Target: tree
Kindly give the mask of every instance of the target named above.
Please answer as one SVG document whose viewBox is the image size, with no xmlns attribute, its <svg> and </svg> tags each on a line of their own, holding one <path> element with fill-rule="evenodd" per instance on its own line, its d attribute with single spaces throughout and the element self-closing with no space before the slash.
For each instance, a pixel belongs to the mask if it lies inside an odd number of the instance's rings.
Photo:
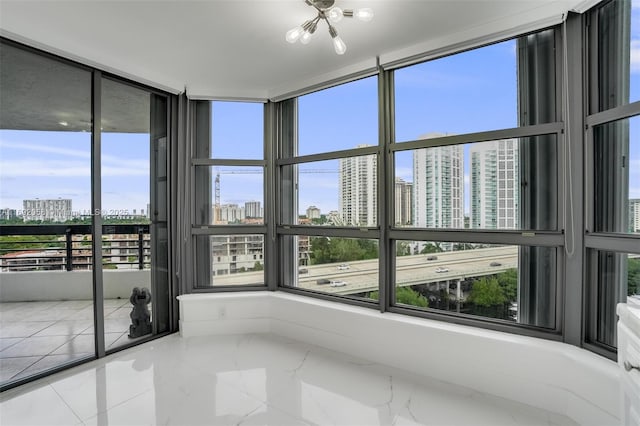
<svg viewBox="0 0 640 426">
<path fill-rule="evenodd" d="M 396 287 L 396 303 L 425 308 L 429 307 L 429 301 L 423 296 L 409 287 Z M 379 291 L 375 291 L 370 293 L 370 298 L 375 300 L 379 299 Z"/>
<path fill-rule="evenodd" d="M 631 296 L 631 295 L 640 294 L 640 259 L 634 259 L 628 258 L 628 295 Z"/>
<path fill-rule="evenodd" d="M 310 241 L 311 245 L 310 250 L 310 254 L 311 264 L 319 264 L 343 262 L 360 260 L 373 259 L 378 258 L 378 247 L 376 242 L 364 239 L 342 238 L 312 237 Z"/>
<path fill-rule="evenodd" d="M 253 268 L 253 271 L 260 271 L 264 270 L 263 264 L 257 261 L 256 261 Z"/>
<path fill-rule="evenodd" d="M 517 297 L 518 283 L 518 274 L 517 269 L 511 268 L 506 271 L 499 274 L 498 273 L 496 277 L 504 295 L 507 301 L 511 302 L 516 301 Z"/>
<path fill-rule="evenodd" d="M 497 277 L 482 277 L 473 284 L 471 292 L 467 300 L 475 304 L 476 305 L 486 307 L 504 304 L 507 300 L 499 283 Z"/>
<path fill-rule="evenodd" d="M 443 252 L 439 242 L 435 242 L 437 243 L 430 243 L 426 244 L 420 252 L 420 254 L 426 254 Z"/>
<path fill-rule="evenodd" d="M 399 256 L 404 256 L 411 255 L 411 247 L 409 242 L 403 241 L 397 241 L 396 244 L 396 255 Z"/>
</svg>

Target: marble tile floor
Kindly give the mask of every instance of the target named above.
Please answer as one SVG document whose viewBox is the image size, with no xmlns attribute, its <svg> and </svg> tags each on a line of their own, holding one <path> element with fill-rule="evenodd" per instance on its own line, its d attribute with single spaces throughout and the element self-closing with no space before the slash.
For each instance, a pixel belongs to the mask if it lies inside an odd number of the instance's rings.
<svg viewBox="0 0 640 426">
<path fill-rule="evenodd" d="M 427 378 L 417 378 L 408 373 L 315 346 L 268 334 L 217 336 L 183 338 L 174 334 L 108 356 L 0 394 L 0 422 L 3 426 L 27 424 L 68 425 L 403 425 L 576 425 L 569 418 L 526 405 Z"/>
<path fill-rule="evenodd" d="M 73 301 L 16 302 L 0 303 L 0 382 L 4 383 L 26 377 L 78 359 L 94 356 L 93 304 L 91 300 L 75 300 Z M 130 320 L 131 305 L 128 299 L 107 299 L 104 303 L 105 327 L 105 343 L 107 350 L 127 343 Z"/>
</svg>

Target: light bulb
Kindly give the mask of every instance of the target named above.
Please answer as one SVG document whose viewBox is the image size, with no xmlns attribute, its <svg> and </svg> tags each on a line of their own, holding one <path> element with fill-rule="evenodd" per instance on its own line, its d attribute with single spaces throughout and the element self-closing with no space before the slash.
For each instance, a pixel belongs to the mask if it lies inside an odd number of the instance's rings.
<svg viewBox="0 0 640 426">
<path fill-rule="evenodd" d="M 298 26 L 286 32 L 286 41 L 290 43 L 295 43 L 301 36 L 304 32 L 302 26 Z"/>
<path fill-rule="evenodd" d="M 363 9 L 358 9 L 354 11 L 354 17 L 361 21 L 368 22 L 372 20 L 373 16 L 374 16 L 373 11 L 371 8 L 361 8 Z"/>
<path fill-rule="evenodd" d="M 340 37 L 336 35 L 333 39 L 333 42 L 335 51 L 338 55 L 342 55 L 345 53 L 347 48 L 345 43 L 344 42 Z"/>
<path fill-rule="evenodd" d="M 307 44 L 309 43 L 311 39 L 313 34 L 311 32 L 307 31 L 305 31 L 300 38 L 301 43 L 306 45 Z"/>
<path fill-rule="evenodd" d="M 343 16 L 343 12 L 341 8 L 337 7 L 332 7 L 326 14 L 327 17 L 331 22 L 336 23 L 342 20 Z"/>
</svg>

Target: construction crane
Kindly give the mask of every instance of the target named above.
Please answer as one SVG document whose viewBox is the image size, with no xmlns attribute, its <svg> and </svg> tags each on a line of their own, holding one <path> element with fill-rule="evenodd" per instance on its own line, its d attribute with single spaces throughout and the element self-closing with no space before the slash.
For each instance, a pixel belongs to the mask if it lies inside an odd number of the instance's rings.
<svg viewBox="0 0 640 426">
<path fill-rule="evenodd" d="M 220 176 L 222 174 L 262 174 L 264 170 L 252 169 L 222 169 L 216 168 L 216 176 L 214 182 L 214 223 L 217 223 L 220 219 L 220 211 L 221 207 L 220 196 L 220 185 L 221 181 Z M 299 173 L 337 173 L 340 171 L 336 169 L 307 169 L 303 170 L 299 170 Z"/>
</svg>

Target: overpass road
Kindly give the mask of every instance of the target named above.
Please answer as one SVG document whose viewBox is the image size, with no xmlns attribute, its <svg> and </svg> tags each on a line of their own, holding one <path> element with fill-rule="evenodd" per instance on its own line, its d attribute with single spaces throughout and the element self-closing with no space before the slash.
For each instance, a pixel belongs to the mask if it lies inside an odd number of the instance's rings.
<svg viewBox="0 0 640 426">
<path fill-rule="evenodd" d="M 406 286 L 452 280 L 463 280 L 467 278 L 490 275 L 502 272 L 512 268 L 517 268 L 518 256 L 518 246 L 507 246 L 448 252 L 403 256 L 396 258 L 396 286 Z M 378 259 L 348 262 L 349 269 L 343 270 L 338 269 L 339 263 L 316 265 L 300 267 L 308 272 L 299 274 L 298 287 L 306 289 L 345 295 L 378 290 Z M 215 285 L 239 285 L 263 282 L 263 272 L 246 272 L 214 277 Z M 346 286 L 338 287 L 332 287 L 328 284 L 318 284 L 318 280 L 337 280 L 346 282 Z M 430 256 L 437 256 L 436 260 L 426 260 Z M 438 268 L 447 270 L 444 272 L 435 272 Z M 499 266 L 491 266 L 492 263 L 499 263 Z"/>
</svg>

